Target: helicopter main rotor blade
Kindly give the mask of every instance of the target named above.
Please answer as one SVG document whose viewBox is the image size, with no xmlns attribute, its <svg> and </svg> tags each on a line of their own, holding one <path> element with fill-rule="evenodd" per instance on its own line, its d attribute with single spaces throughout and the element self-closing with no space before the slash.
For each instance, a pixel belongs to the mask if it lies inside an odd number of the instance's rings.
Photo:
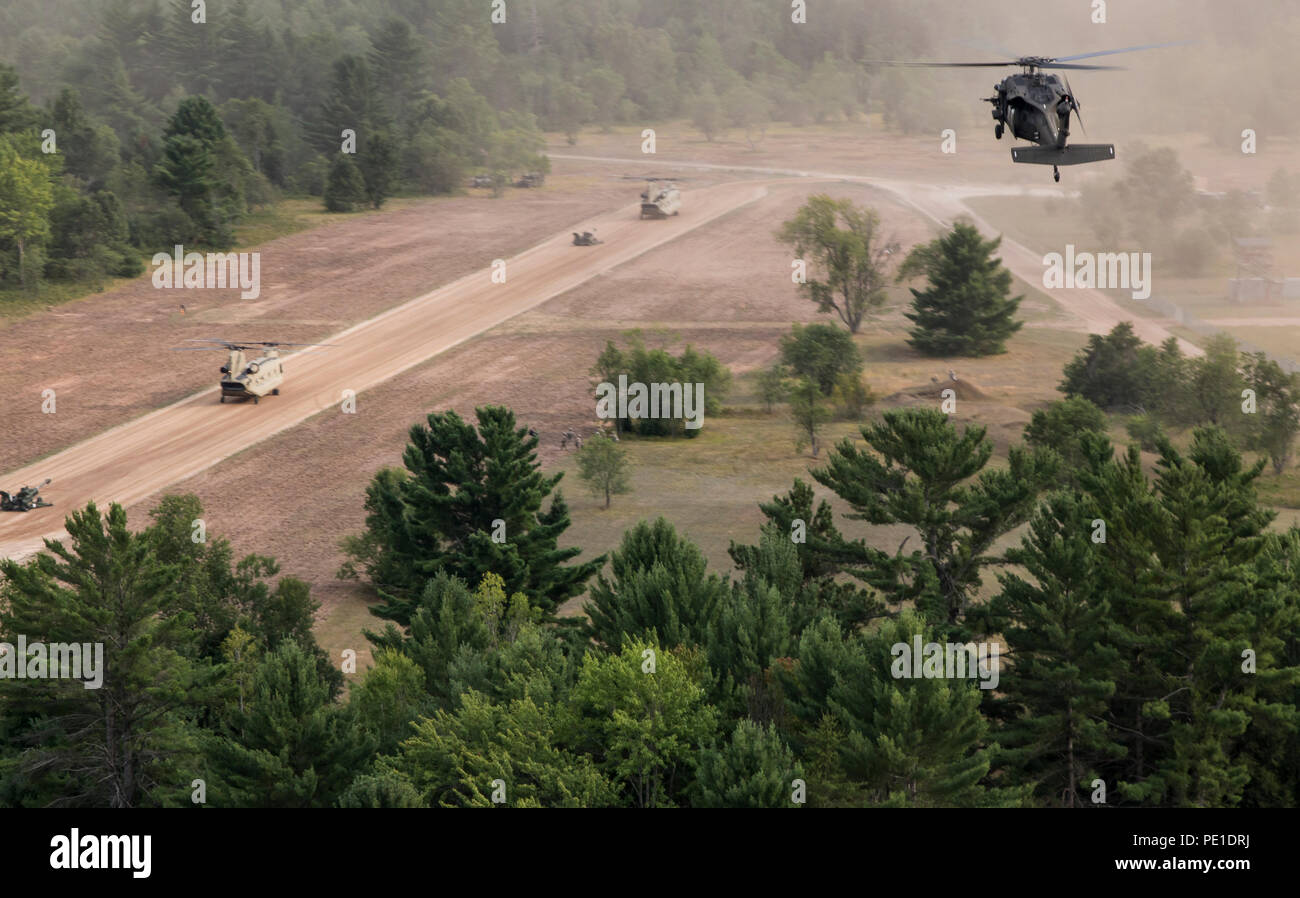
<svg viewBox="0 0 1300 898">
<path fill-rule="evenodd" d="M 285 346 L 333 346 L 336 344 L 301 343 L 270 341 L 253 341 L 253 345 L 260 345 L 272 347 Z"/>
<path fill-rule="evenodd" d="M 1159 48 L 1187 45 L 1196 42 L 1191 40 L 1182 40 L 1173 42 L 1161 43 L 1088 53 L 1056 58 L 1053 62 L 1069 62 L 1075 60 L 1115 54 L 1140 51 Z"/>
<path fill-rule="evenodd" d="M 1014 60 L 1003 62 L 922 62 L 900 61 L 870 61 L 863 64 L 896 67 L 994 67 L 1031 66 L 1042 69 L 1108 70 L 1122 70 L 1126 67 L 1117 66 L 1082 64 L 1059 64 L 1052 61 L 1030 62 L 1023 60 Z"/>
<path fill-rule="evenodd" d="M 877 65 L 899 67 L 1001 67 L 1019 65 L 1018 61 L 992 62 L 922 62 L 882 60 L 878 61 L 866 61 L 864 65 Z"/>
<path fill-rule="evenodd" d="M 1126 67 L 1120 66 L 1081 64 L 1060 64 L 1051 62 L 1039 65 L 1038 68 L 1047 69 L 1091 70 L 1095 71 L 1106 70 L 1114 71 L 1121 70 L 1126 70 Z"/>
</svg>

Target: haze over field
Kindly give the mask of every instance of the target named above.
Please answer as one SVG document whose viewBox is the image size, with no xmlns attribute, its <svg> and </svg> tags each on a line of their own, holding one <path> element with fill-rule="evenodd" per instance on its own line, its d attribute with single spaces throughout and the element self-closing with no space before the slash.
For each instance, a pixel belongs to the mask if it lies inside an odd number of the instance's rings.
<svg viewBox="0 0 1300 898">
<path fill-rule="evenodd" d="M 1300 150 L 1292 63 L 1300 28 L 1293 2 L 1043 0 L 303 0 L 10 0 L 0 8 L 0 421 L 0 644 L 102 645 L 102 683 L 89 687 L 57 664 L 18 679 L 0 653 L 0 807 L 99 807 L 1296 807 L 1300 793 Z M 935 69 L 885 63 L 1059 57 L 1168 42 L 1178 45 L 1085 60 L 1125 71 L 1067 70 L 1086 134 L 1066 94 L 1050 93 L 1043 115 L 1069 116 L 1070 144 L 1114 143 L 1115 158 L 1082 165 L 1016 165 L 985 101 L 1018 66 Z M 257 283 L 217 284 L 227 262 Z"/>
</svg>

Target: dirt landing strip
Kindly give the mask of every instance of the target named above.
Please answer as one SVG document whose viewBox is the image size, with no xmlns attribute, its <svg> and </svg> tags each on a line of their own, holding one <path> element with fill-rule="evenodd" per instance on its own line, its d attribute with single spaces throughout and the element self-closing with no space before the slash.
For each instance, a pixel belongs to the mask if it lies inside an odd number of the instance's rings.
<svg viewBox="0 0 1300 898">
<path fill-rule="evenodd" d="M 638 221 L 639 205 L 632 205 L 574 224 L 574 229 L 595 229 L 605 243 L 594 247 L 573 247 L 566 231 L 506 261 L 506 283 L 492 283 L 490 269 L 479 271 L 328 338 L 329 351 L 310 350 L 288 357 L 283 393 L 255 405 L 220 405 L 216 386 L 3 476 L 4 482 L 19 485 L 53 476 L 57 483 L 47 490 L 57 508 L 0 517 L 0 557 L 21 558 L 40 548 L 42 537 L 62 538 L 62 516 L 92 500 L 104 508 L 110 501 L 130 505 L 341 402 L 346 389 L 356 392 L 358 405 L 365 402 L 364 391 L 439 353 L 600 274 L 765 195 L 765 186 L 739 181 L 694 192 L 688 212 L 664 221 Z M 356 415 L 356 426 L 364 427 L 365 416 Z"/>
<path fill-rule="evenodd" d="M 560 154 L 551 154 L 556 159 L 624 165 L 652 164 L 662 168 L 680 168 L 777 176 L 823 181 L 840 181 L 867 184 L 889 192 L 946 229 L 959 217 L 968 217 L 986 237 L 997 237 L 999 233 L 965 204 L 966 198 L 989 195 L 1065 195 L 1059 189 L 1041 188 L 1028 190 L 1004 185 L 938 185 L 860 175 L 708 163 L 667 158 L 630 158 Z M 1172 334 L 1158 322 L 1130 313 L 1099 289 L 1078 288 L 1066 290 L 1045 290 L 1061 307 L 1079 318 L 1090 333 L 1105 334 L 1122 321 L 1132 321 L 1136 334 L 1148 343 L 1159 345 Z M 1042 255 L 1004 236 L 998 253 L 1007 268 L 1027 283 L 1037 285 L 1042 282 L 1043 268 Z M 1179 343 L 1185 354 L 1196 356 L 1204 354 L 1200 348 L 1180 338 Z"/>
</svg>

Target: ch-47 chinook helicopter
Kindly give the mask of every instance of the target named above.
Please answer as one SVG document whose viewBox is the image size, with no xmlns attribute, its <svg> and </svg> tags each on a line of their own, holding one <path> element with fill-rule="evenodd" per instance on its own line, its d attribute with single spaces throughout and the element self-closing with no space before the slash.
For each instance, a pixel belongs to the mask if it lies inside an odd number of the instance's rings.
<svg viewBox="0 0 1300 898">
<path fill-rule="evenodd" d="M 992 116 L 996 122 L 994 136 L 1000 140 L 1006 127 L 1010 129 L 1012 137 L 1032 141 L 1039 146 L 1012 148 L 1013 162 L 1052 165 L 1055 181 L 1060 181 L 1059 167 L 1114 159 L 1114 144 L 1067 144 L 1070 131 L 1070 116 L 1073 111 L 1082 126 L 1080 107 L 1067 77 L 1044 73 L 1045 69 L 1072 70 L 1123 70 L 1121 66 L 1075 64 L 1076 60 L 1187 44 L 1191 41 L 1173 42 L 1094 52 L 1059 58 L 1024 56 L 1012 60 L 993 62 L 889 62 L 884 64 L 919 67 L 988 67 L 1021 66 L 1022 73 L 1008 76 L 995 86 L 996 94 L 984 100 L 993 104 Z"/>
<path fill-rule="evenodd" d="M 278 347 L 317 346 L 327 346 L 331 344 L 313 344 L 272 341 L 251 341 L 237 342 L 221 340 L 186 340 L 192 342 L 216 344 L 212 346 L 178 348 L 174 351 L 228 351 L 227 364 L 220 369 L 222 374 L 220 402 L 224 403 L 227 399 L 240 400 L 252 399 L 256 405 L 260 398 L 267 395 L 278 395 L 280 386 L 284 378 L 284 370 Z M 254 350 L 262 352 L 259 357 L 247 360 L 244 353 Z"/>
</svg>

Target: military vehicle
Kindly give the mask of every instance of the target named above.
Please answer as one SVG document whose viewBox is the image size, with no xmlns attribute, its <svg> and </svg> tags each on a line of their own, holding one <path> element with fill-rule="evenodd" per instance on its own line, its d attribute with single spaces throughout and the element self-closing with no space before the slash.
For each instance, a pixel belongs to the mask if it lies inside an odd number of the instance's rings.
<svg viewBox="0 0 1300 898">
<path fill-rule="evenodd" d="M 544 175 L 539 172 L 529 172 L 521 176 L 519 180 L 515 182 L 514 186 L 521 188 L 530 188 L 543 186 L 544 182 Z"/>
<path fill-rule="evenodd" d="M 211 343 L 215 346 L 177 348 L 173 351 L 223 351 L 228 353 L 227 364 L 220 369 L 222 375 L 220 402 L 251 399 L 256 404 L 266 395 L 279 395 L 279 388 L 284 378 L 283 364 L 279 352 L 279 347 L 314 346 L 327 346 L 331 344 L 310 344 L 273 341 L 251 341 L 237 342 L 222 340 L 189 340 L 185 342 Z M 246 359 L 245 353 L 254 350 L 261 352 L 260 356 L 251 360 Z"/>
<path fill-rule="evenodd" d="M 1010 129 L 1012 137 L 1031 141 L 1039 146 L 1012 148 L 1012 162 L 1052 165 L 1054 180 L 1060 182 L 1059 166 L 1081 164 L 1109 160 L 1115 157 L 1114 144 L 1068 144 L 1071 112 L 1082 122 L 1079 104 L 1067 77 L 1042 73 L 1046 69 L 1071 70 L 1123 70 L 1118 66 L 1075 64 L 1075 60 L 1188 44 L 1188 40 L 1080 54 L 1059 58 L 1032 56 L 1022 56 L 1012 60 L 992 62 L 886 62 L 878 64 L 923 67 L 987 67 L 1020 66 L 1023 73 L 1010 75 L 994 86 L 997 94 L 984 100 L 993 104 L 992 116 L 996 123 L 994 133 L 1000 141 L 1006 128 Z"/>
<path fill-rule="evenodd" d="M 473 188 L 489 188 L 493 187 L 493 178 L 489 175 L 484 175 L 480 174 L 472 177 L 470 185 Z"/>
<path fill-rule="evenodd" d="M 590 246 L 600 244 L 602 241 L 598 239 L 592 231 L 585 231 L 580 234 L 577 232 L 573 232 L 573 245 L 578 246 Z"/>
<path fill-rule="evenodd" d="M 52 507 L 53 503 L 46 502 L 38 496 L 40 489 L 51 483 L 51 479 L 47 478 L 44 482 L 35 487 L 27 486 L 22 487 L 17 493 L 13 494 L 0 490 L 0 511 L 10 511 L 25 512 L 42 507 Z"/>
<path fill-rule="evenodd" d="M 658 179 L 649 179 L 649 183 L 645 192 L 641 193 L 641 219 L 650 218 L 662 219 L 679 213 L 681 202 L 680 192 L 673 182 L 667 181 L 657 184 Z"/>
</svg>

